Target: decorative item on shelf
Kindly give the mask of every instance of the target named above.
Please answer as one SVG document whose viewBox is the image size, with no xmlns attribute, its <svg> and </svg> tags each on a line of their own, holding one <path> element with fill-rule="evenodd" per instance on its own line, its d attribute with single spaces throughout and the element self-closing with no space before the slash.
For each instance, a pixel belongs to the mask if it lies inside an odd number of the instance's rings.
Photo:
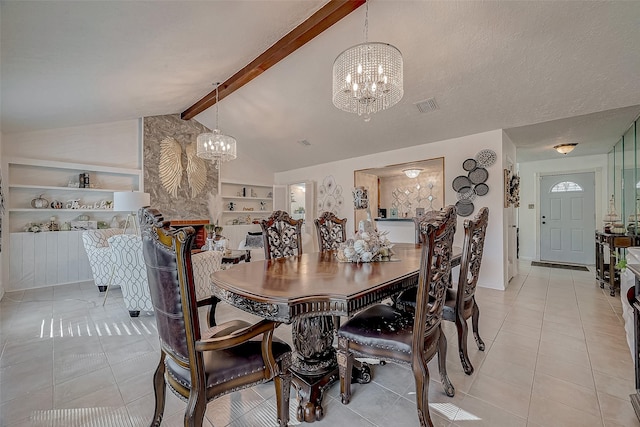
<svg viewBox="0 0 640 427">
<path fill-rule="evenodd" d="M 71 226 L 70 222 L 64 222 L 61 226 L 61 231 L 69 231 L 71 230 Z"/>
<path fill-rule="evenodd" d="M 97 221 L 97 228 L 100 229 L 107 229 L 109 228 L 109 224 L 105 221 Z"/>
<path fill-rule="evenodd" d="M 398 217 L 398 209 L 396 208 L 391 208 L 390 211 L 390 218 L 393 219 L 397 219 Z"/>
<path fill-rule="evenodd" d="M 230 211 L 234 211 L 235 209 L 235 203 L 233 202 L 228 202 L 228 210 Z"/>
<path fill-rule="evenodd" d="M 250 189 L 251 195 L 252 198 L 256 198 L 257 196 L 257 194 L 253 188 Z"/>
<path fill-rule="evenodd" d="M 68 200 L 65 205 L 65 208 L 68 209 L 80 209 L 80 201 L 79 199 L 76 199 L 72 200 Z"/>
<path fill-rule="evenodd" d="M 338 56 L 333 65 L 333 81 L 332 100 L 334 105 L 341 110 L 363 116 L 365 121 L 369 121 L 372 114 L 392 107 L 403 98 L 403 60 L 401 52 L 395 47 L 387 43 L 373 42 L 368 42 L 368 3 L 366 3 L 364 34 L 364 43 L 353 46 L 347 49 Z"/>
<path fill-rule="evenodd" d="M 252 211 L 255 209 L 252 207 L 243 207 L 243 211 Z"/>
<path fill-rule="evenodd" d="M 88 221 L 90 219 L 89 215 L 84 214 L 80 214 L 76 219 L 78 221 Z"/>
<path fill-rule="evenodd" d="M 59 201 L 55 200 L 50 203 L 50 207 L 53 209 L 62 209 L 63 207 L 63 203 Z"/>
<path fill-rule="evenodd" d="M 49 207 L 49 203 L 47 199 L 43 198 L 42 194 L 36 198 L 32 199 L 31 204 L 32 207 L 36 209 L 40 209 L 47 208 Z"/>
<path fill-rule="evenodd" d="M 368 223 L 363 230 L 358 230 L 353 238 L 341 243 L 336 254 L 337 259 L 342 262 L 352 262 L 357 263 L 389 260 L 393 253 L 392 250 L 393 245 L 386 236 L 387 232 L 379 232 L 374 229 L 371 223 Z"/>
<path fill-rule="evenodd" d="M 121 224 L 118 216 L 116 215 L 114 216 L 113 216 L 111 221 L 110 224 L 110 228 L 120 228 L 121 226 Z"/>
<path fill-rule="evenodd" d="M 35 233 L 43 231 L 42 230 L 40 224 L 30 223 L 29 223 L 24 227 L 24 231 L 27 232 L 31 232 Z"/>
<path fill-rule="evenodd" d="M 79 182 L 76 182 L 70 179 L 68 182 L 68 183 L 67 187 L 72 188 L 79 188 Z"/>
<path fill-rule="evenodd" d="M 621 219 L 616 210 L 615 205 L 615 196 L 612 194 L 609 200 L 609 205 L 607 214 L 603 216 L 604 225 L 603 230 L 607 233 L 616 233 L 615 229 L 619 229 L 621 224 L 620 223 Z M 624 228 L 624 226 L 621 227 Z"/>
<path fill-rule="evenodd" d="M 236 146 L 237 142 L 235 138 L 221 133 L 218 125 L 219 121 L 219 104 L 218 93 L 220 83 L 216 83 L 216 128 L 211 132 L 206 132 L 197 136 L 197 156 L 206 159 L 212 160 L 215 164 L 216 169 L 219 169 L 221 161 L 228 161 L 233 160 L 237 157 L 236 152 Z"/>
<path fill-rule="evenodd" d="M 260 201 L 260 209 L 261 211 L 265 211 L 266 203 L 265 201 Z"/>
<path fill-rule="evenodd" d="M 59 231 L 60 229 L 59 225 L 56 221 L 56 217 L 51 215 L 49 225 L 49 230 L 52 231 Z"/>
</svg>

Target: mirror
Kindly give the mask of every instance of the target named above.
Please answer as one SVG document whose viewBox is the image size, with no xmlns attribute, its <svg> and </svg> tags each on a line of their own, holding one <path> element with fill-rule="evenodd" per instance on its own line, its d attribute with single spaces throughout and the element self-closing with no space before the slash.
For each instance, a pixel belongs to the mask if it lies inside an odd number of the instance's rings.
<svg viewBox="0 0 640 427">
<path fill-rule="evenodd" d="M 274 186 L 274 210 L 284 210 L 294 219 L 304 219 L 303 232 L 312 236 L 315 234 L 313 228 L 313 220 L 315 217 L 315 184 L 312 180 L 311 181 L 298 182 L 285 185 L 278 185 Z"/>
<path fill-rule="evenodd" d="M 436 158 L 393 165 L 377 168 L 358 170 L 354 173 L 354 187 L 363 186 L 368 188 L 369 203 L 371 214 L 375 219 L 402 220 L 410 219 L 424 212 L 432 210 L 439 210 L 445 205 L 444 194 L 444 157 Z M 366 210 L 355 210 L 355 224 L 366 218 Z"/>
</svg>

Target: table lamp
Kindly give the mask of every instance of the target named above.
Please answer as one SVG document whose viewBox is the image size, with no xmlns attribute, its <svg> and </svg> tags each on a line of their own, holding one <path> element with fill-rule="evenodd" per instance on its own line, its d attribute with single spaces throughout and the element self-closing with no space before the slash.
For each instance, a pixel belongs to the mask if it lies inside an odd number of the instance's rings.
<svg viewBox="0 0 640 427">
<path fill-rule="evenodd" d="M 132 221 L 136 234 L 140 235 L 136 217 L 137 211 L 142 207 L 150 205 L 150 195 L 151 194 L 137 191 L 124 191 L 120 192 L 114 192 L 114 200 L 113 207 L 114 211 L 128 212 L 123 231 L 125 234 L 130 221 Z"/>
</svg>

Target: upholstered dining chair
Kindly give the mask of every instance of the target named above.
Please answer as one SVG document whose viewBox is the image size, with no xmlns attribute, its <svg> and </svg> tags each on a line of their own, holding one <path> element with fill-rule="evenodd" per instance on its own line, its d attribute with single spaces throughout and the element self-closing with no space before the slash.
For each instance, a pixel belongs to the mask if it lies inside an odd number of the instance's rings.
<svg viewBox="0 0 640 427">
<path fill-rule="evenodd" d="M 319 218 L 314 219 L 318 240 L 319 251 L 339 249 L 338 248 L 340 244 L 346 241 L 346 218 L 341 219 L 337 217 L 331 212 L 324 211 Z"/>
<path fill-rule="evenodd" d="M 263 234 L 265 259 L 274 259 L 302 254 L 302 230 L 303 220 L 296 220 L 291 218 L 287 212 L 279 210 L 273 212 L 269 218 L 260 222 Z"/>
<path fill-rule="evenodd" d="M 153 378 L 155 397 L 155 409 L 151 427 L 160 427 L 164 411 L 166 386 L 179 397 L 188 402 L 184 417 L 184 426 L 197 427 L 202 425 L 207 403 L 222 395 L 274 379 L 279 426 L 287 426 L 289 417 L 289 406 L 291 350 L 289 345 L 273 337 L 274 330 L 279 324 L 275 322 L 264 320 L 252 325 L 243 321 L 230 321 L 201 333 L 196 298 L 196 294 L 191 259 L 191 247 L 196 234 L 192 226 L 174 230 L 157 210 L 147 207 L 140 210 L 140 219 L 144 257 L 160 342 L 160 360 Z"/>
<path fill-rule="evenodd" d="M 355 315 L 343 324 L 338 331 L 338 352 L 337 357 L 339 366 L 341 398 L 343 404 L 348 404 L 351 397 L 351 373 L 355 356 L 382 358 L 410 365 L 414 375 L 418 416 L 421 426 L 433 426 L 429 412 L 428 400 L 429 374 L 427 363 L 437 354 L 440 374 L 445 393 L 449 396 L 454 396 L 455 390 L 448 377 L 446 369 L 446 358 L 447 344 L 445 335 L 441 327 L 441 321 L 446 292 L 450 279 L 452 248 L 456 224 L 456 210 L 454 206 L 449 206 L 431 221 L 421 223 L 421 233 L 424 234 L 418 280 L 417 303 L 416 313 L 410 313 L 385 304 L 376 304 Z"/>
<path fill-rule="evenodd" d="M 456 323 L 459 355 L 464 372 L 468 375 L 472 374 L 474 369 L 468 355 L 467 342 L 468 329 L 467 320 L 471 317 L 474 337 L 479 350 L 484 351 L 485 345 L 479 334 L 479 308 L 475 299 L 475 293 L 482 260 L 485 237 L 488 224 L 489 211 L 488 207 L 483 207 L 473 220 L 468 219 L 464 221 L 464 241 L 457 288 L 447 290 L 445 304 L 443 311 L 443 319 Z M 416 297 L 416 289 L 410 289 L 400 294 L 395 303 L 398 308 L 411 312 L 415 311 Z"/>
</svg>

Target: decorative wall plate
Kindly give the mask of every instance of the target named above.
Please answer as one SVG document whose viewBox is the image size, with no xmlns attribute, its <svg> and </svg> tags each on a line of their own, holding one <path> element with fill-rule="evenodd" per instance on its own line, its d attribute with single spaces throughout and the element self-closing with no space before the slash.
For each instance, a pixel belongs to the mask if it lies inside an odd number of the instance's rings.
<svg viewBox="0 0 640 427">
<path fill-rule="evenodd" d="M 476 194 L 473 187 L 464 187 L 461 189 L 456 194 L 456 196 L 458 200 L 467 200 L 471 201 L 475 199 L 476 198 Z"/>
<path fill-rule="evenodd" d="M 480 167 L 488 167 L 492 165 L 496 162 L 497 158 L 496 152 L 490 149 L 484 149 L 476 154 L 475 159 Z"/>
<path fill-rule="evenodd" d="M 476 195 L 480 196 L 484 196 L 485 195 L 489 192 L 489 188 L 487 184 L 485 183 L 480 183 L 474 187 L 474 191 Z"/>
<path fill-rule="evenodd" d="M 472 159 L 468 159 L 463 162 L 463 169 L 468 172 L 471 171 L 477 167 L 477 163 L 476 160 Z"/>
<path fill-rule="evenodd" d="M 461 175 L 455 178 L 454 179 L 452 185 L 453 189 L 457 192 L 461 189 L 465 187 L 470 187 L 472 186 L 472 182 L 470 181 L 469 177 Z"/>
<path fill-rule="evenodd" d="M 471 201 L 465 200 L 458 200 L 456 204 L 457 214 L 462 217 L 466 217 L 472 214 L 475 208 L 473 203 Z"/>
<path fill-rule="evenodd" d="M 478 184 L 483 183 L 487 180 L 489 175 L 487 170 L 485 168 L 479 167 L 469 172 L 468 177 L 472 183 L 477 185 Z"/>
</svg>

